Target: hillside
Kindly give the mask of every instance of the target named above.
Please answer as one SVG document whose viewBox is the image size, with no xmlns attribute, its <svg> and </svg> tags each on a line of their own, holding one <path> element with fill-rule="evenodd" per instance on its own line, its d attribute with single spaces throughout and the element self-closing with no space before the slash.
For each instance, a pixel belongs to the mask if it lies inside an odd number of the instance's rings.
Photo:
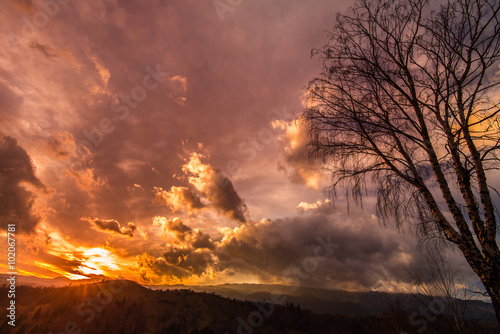
<svg viewBox="0 0 500 334">
<path fill-rule="evenodd" d="M 428 303 L 417 296 L 412 294 L 378 292 L 374 291 L 357 292 L 306 287 L 295 287 L 273 284 L 224 284 L 208 286 L 188 286 L 182 285 L 146 286 L 155 289 L 190 289 L 197 292 L 203 292 L 214 293 L 221 296 L 240 300 L 257 301 L 270 300 L 272 291 L 280 291 L 284 296 L 282 304 L 290 303 L 299 304 L 302 308 L 311 310 L 318 313 L 350 315 L 355 316 L 370 316 L 390 312 L 394 312 L 396 308 L 408 314 L 415 312 L 421 307 Z M 479 321 L 495 324 L 496 320 L 492 304 L 478 300 L 463 301 L 454 299 L 455 303 L 462 304 L 466 312 L 465 317 L 471 321 Z M 443 300 L 444 305 L 449 301 Z"/>
<path fill-rule="evenodd" d="M 403 330 L 415 334 L 418 327 L 410 326 L 407 314 L 391 314 L 365 317 L 353 316 L 318 314 L 295 305 L 286 303 L 285 305 L 261 304 L 224 298 L 211 293 L 201 293 L 185 289 L 164 291 L 149 289 L 130 281 L 104 281 L 99 283 L 62 287 L 41 287 L 19 286 L 16 292 L 16 327 L 9 326 L 4 318 L 0 324 L 0 332 L 17 334 L 26 333 L 78 333 L 78 328 L 83 333 L 121 333 L 125 334 L 140 333 L 179 333 L 183 334 L 206 333 L 376 333 L 399 333 Z M 442 316 L 429 324 L 426 333 L 451 332 Z M 485 324 L 468 325 L 467 332 L 496 333 L 497 329 Z M 3 285 L 0 289 L 0 295 L 5 296 L 8 288 Z M 263 309 L 264 316 L 259 315 L 258 308 Z"/>
</svg>

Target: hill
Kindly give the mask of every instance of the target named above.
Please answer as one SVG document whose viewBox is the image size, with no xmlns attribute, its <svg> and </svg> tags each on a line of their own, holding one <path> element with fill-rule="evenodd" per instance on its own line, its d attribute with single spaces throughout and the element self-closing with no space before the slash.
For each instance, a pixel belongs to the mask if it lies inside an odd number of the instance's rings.
<svg viewBox="0 0 500 334">
<path fill-rule="evenodd" d="M 0 320 L 0 332 L 17 334 L 26 333 L 96 333 L 116 334 L 151 333 L 205 334 L 216 333 L 352 333 L 399 333 L 403 330 L 409 333 L 416 333 L 419 327 L 410 325 L 408 315 L 401 313 L 363 317 L 357 316 L 318 314 L 291 303 L 280 305 L 268 303 L 260 303 L 224 298 L 213 293 L 201 293 L 186 289 L 164 290 L 147 288 L 130 281 L 119 280 L 60 287 L 48 287 L 18 286 L 16 292 L 16 326 L 12 327 L 7 324 L 8 318 Z M 444 316 L 438 316 L 435 320 L 427 324 L 426 333 L 451 333 Z M 468 324 L 465 333 L 497 333 L 498 329 L 485 323 Z M 0 296 L 7 296 L 7 285 L 0 287 Z"/>
<path fill-rule="evenodd" d="M 228 298 L 253 301 L 270 301 L 273 291 L 280 291 L 284 297 L 281 304 L 292 303 L 300 306 L 304 309 L 308 309 L 318 313 L 350 315 L 355 316 L 370 316 L 385 313 L 393 313 L 397 311 L 411 314 L 429 302 L 416 295 L 411 294 L 379 292 L 375 291 L 357 292 L 306 287 L 295 287 L 273 284 L 221 284 L 223 285 L 201 286 L 170 285 L 158 286 L 151 285 L 146 286 L 155 289 L 190 289 L 197 292 L 213 293 Z M 462 306 L 465 311 L 465 318 L 470 321 L 479 321 L 495 324 L 496 320 L 492 304 L 479 300 L 464 301 L 456 299 L 452 301 Z M 449 301 L 443 299 L 443 304 L 449 304 Z"/>
</svg>

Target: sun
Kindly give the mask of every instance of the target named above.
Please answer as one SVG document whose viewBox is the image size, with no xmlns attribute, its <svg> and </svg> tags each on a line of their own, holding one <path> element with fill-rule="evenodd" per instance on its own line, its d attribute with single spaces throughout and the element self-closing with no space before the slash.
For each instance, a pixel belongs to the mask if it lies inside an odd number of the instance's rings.
<svg viewBox="0 0 500 334">
<path fill-rule="evenodd" d="M 117 265 L 118 258 L 108 250 L 100 247 L 94 247 L 86 250 L 82 253 L 86 258 L 78 269 L 85 274 L 104 275 L 109 276 L 109 273 L 105 272 L 108 270 L 121 270 Z"/>
</svg>

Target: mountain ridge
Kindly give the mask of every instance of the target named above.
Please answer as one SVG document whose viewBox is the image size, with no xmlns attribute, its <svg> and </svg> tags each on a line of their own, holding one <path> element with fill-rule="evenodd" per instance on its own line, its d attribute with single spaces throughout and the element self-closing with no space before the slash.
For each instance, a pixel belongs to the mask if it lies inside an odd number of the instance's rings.
<svg viewBox="0 0 500 334">
<path fill-rule="evenodd" d="M 130 334 L 145 333 L 209 334 L 220 333 L 327 333 L 398 333 L 402 331 L 416 334 L 418 327 L 410 324 L 407 314 L 395 312 L 366 317 L 343 315 L 319 314 L 287 301 L 283 305 L 267 303 L 261 303 L 225 298 L 212 292 L 196 292 L 190 289 L 174 289 L 164 290 L 145 287 L 133 281 L 119 280 L 104 280 L 100 282 L 59 287 L 18 286 L 16 290 L 16 327 L 8 327 L 6 319 L 0 320 L 0 332 L 17 333 L 36 333 L 57 334 L 66 332 L 77 333 L 79 328 L 82 333 Z M 438 314 L 436 321 L 428 323 L 426 334 L 450 332 L 447 328 L 447 317 Z M 484 333 L 495 333 L 499 328 L 483 323 L 467 324 L 464 333 L 471 333 L 479 329 Z M 0 295 L 6 295 L 8 286 L 3 284 L 0 288 Z"/>
</svg>

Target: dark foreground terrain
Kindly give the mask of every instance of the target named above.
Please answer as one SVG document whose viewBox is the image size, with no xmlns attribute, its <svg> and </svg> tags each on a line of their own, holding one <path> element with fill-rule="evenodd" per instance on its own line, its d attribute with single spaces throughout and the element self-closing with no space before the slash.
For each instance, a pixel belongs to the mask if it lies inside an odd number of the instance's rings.
<svg viewBox="0 0 500 334">
<path fill-rule="evenodd" d="M 15 328 L 8 324 L 9 318 L 4 315 L 0 321 L 0 333 L 80 334 L 87 333 L 97 334 L 102 333 L 184 333 L 188 334 L 233 333 L 402 333 L 454 333 L 453 322 L 442 315 L 426 319 L 420 315 L 411 321 L 406 313 L 394 309 L 390 312 L 374 316 L 358 316 L 318 314 L 291 303 L 280 305 L 228 299 L 211 293 L 202 293 L 189 290 L 159 290 L 149 289 L 130 281 L 104 281 L 99 283 L 60 287 L 40 287 L 18 286 L 16 290 Z M 500 333 L 500 328 L 480 322 L 469 322 L 463 328 L 462 333 Z M 7 287 L 3 285 L 0 289 L 2 305 L 7 305 Z M 9 311 L 3 308 L 4 314 Z"/>
</svg>

